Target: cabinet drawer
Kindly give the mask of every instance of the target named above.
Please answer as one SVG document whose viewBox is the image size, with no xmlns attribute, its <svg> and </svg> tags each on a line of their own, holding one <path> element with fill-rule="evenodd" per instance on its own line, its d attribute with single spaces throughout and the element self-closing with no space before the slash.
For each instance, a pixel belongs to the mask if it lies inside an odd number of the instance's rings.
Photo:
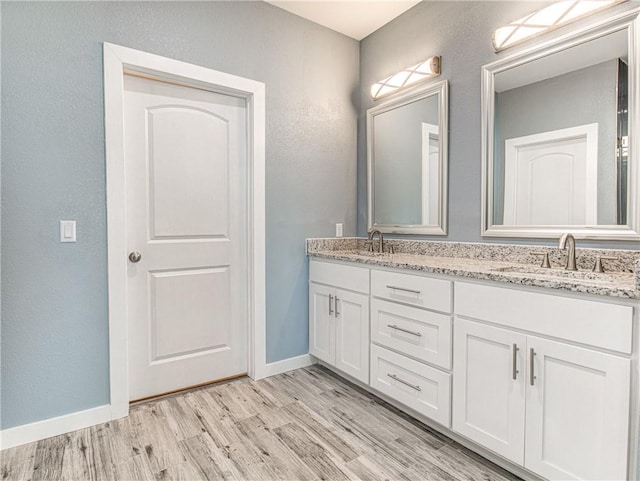
<svg viewBox="0 0 640 481">
<path fill-rule="evenodd" d="M 449 428 L 450 426 L 451 375 L 380 347 L 371 345 L 371 361 L 370 386 L 414 410 Z"/>
<path fill-rule="evenodd" d="M 451 336 L 452 324 L 450 316 L 373 298 L 371 302 L 372 341 L 384 346 L 420 360 L 435 364 L 446 369 L 451 369 Z"/>
<path fill-rule="evenodd" d="M 372 270 L 371 275 L 371 285 L 372 295 L 381 298 L 403 302 L 426 308 L 447 312 L 451 312 L 452 302 L 451 303 L 452 282 L 438 279 L 434 279 L 401 273 Z"/>
<path fill-rule="evenodd" d="M 632 347 L 632 307 L 587 300 L 468 283 L 456 282 L 455 309 L 456 315 L 488 321 L 493 323 L 564 339 L 574 342 L 630 354 Z"/>
<path fill-rule="evenodd" d="M 311 260 L 309 266 L 309 281 L 333 286 L 367 294 L 369 293 L 369 269 L 340 264 Z"/>
</svg>

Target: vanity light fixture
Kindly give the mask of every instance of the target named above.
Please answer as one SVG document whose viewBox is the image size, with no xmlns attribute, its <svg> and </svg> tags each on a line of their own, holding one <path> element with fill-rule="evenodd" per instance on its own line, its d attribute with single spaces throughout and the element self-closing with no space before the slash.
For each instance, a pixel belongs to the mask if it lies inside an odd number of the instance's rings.
<svg viewBox="0 0 640 481">
<path fill-rule="evenodd" d="M 415 84 L 421 81 L 440 76 L 441 56 L 434 56 L 418 64 L 403 70 L 391 76 L 372 85 L 371 90 L 371 97 L 375 100 L 392 93 Z"/>
<path fill-rule="evenodd" d="M 563 0 L 554 3 L 496 30 L 493 35 L 493 44 L 496 52 L 500 51 L 543 33 L 560 27 L 600 10 L 626 1 L 628 0 Z"/>
</svg>

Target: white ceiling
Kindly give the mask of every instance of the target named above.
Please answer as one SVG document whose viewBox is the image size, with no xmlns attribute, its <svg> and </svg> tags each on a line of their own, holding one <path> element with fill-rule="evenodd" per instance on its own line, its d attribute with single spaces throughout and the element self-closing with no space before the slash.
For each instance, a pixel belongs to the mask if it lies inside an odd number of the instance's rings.
<svg viewBox="0 0 640 481">
<path fill-rule="evenodd" d="M 420 2 L 419 0 L 295 0 L 264 0 L 280 8 L 358 40 L 360 40 L 389 22 L 413 6 Z"/>
</svg>

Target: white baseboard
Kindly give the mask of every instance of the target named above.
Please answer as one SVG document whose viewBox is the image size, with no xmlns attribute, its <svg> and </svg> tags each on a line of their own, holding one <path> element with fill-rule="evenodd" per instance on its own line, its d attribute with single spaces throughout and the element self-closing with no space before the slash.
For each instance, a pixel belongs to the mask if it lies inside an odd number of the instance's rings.
<svg viewBox="0 0 640 481">
<path fill-rule="evenodd" d="M 111 420 L 111 405 L 104 405 L 98 407 L 52 418 L 7 429 L 0 431 L 0 450 L 6 449 L 37 441 L 106 422 Z"/>
<path fill-rule="evenodd" d="M 268 377 L 301 368 L 307 367 L 316 363 L 316 360 L 308 354 L 306 354 L 299 356 L 290 358 L 279 361 L 266 364 L 264 370 L 264 377 Z"/>
</svg>

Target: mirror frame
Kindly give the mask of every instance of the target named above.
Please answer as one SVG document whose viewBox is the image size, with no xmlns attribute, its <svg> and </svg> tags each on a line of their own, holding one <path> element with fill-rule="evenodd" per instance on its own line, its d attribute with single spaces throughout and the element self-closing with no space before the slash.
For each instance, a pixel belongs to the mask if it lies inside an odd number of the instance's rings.
<svg viewBox="0 0 640 481">
<path fill-rule="evenodd" d="M 636 8 L 589 24 L 564 35 L 534 46 L 482 67 L 481 127 L 482 131 L 482 237 L 493 237 L 555 238 L 566 232 L 571 232 L 577 239 L 612 240 L 640 240 L 640 137 L 640 109 L 638 85 L 640 81 L 640 61 L 639 20 L 640 8 Z M 629 153 L 627 207 L 627 225 L 504 225 L 494 224 L 494 187 L 493 183 L 494 167 L 494 109 L 495 101 L 494 78 L 496 74 L 620 30 L 627 30 L 629 66 Z"/>
<path fill-rule="evenodd" d="M 431 235 L 447 236 L 447 201 L 448 163 L 448 84 L 447 79 L 436 83 L 432 83 L 406 91 L 397 95 L 392 94 L 390 99 L 378 105 L 367 110 L 366 126 L 367 130 L 367 188 L 368 210 L 368 231 L 376 229 L 383 233 L 396 234 Z M 438 119 L 440 127 L 440 148 L 439 165 L 440 169 L 439 188 L 439 199 L 438 220 L 437 224 L 422 225 L 418 224 L 374 224 L 374 165 L 375 161 L 374 144 L 374 122 L 375 116 L 428 97 L 439 94 L 438 110 Z"/>
</svg>

